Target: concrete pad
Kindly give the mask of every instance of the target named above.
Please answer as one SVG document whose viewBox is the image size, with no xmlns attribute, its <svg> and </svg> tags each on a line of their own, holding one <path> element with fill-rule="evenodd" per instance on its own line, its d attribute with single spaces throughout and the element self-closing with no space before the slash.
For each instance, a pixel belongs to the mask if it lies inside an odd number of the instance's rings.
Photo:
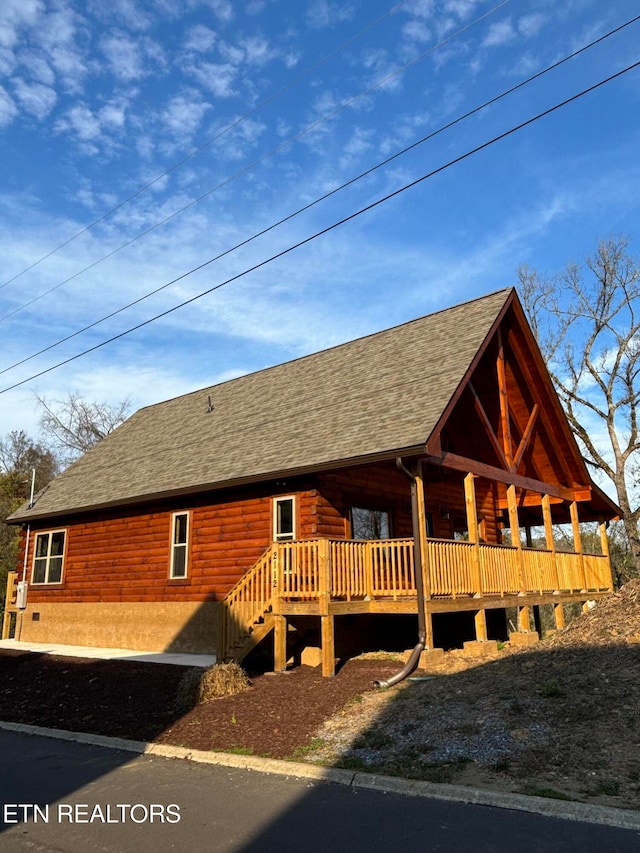
<svg viewBox="0 0 640 853">
<path fill-rule="evenodd" d="M 301 651 L 301 664 L 312 667 L 320 666 L 322 662 L 322 652 L 319 647 L 307 646 Z"/>
<path fill-rule="evenodd" d="M 443 648 L 435 648 L 426 650 L 421 653 L 418 665 L 418 668 L 427 671 L 429 671 L 442 665 L 445 661 L 445 656 Z"/>
<path fill-rule="evenodd" d="M 129 649 L 109 648 L 101 648 L 55 644 L 22 642 L 14 640 L 1 640 L 0 645 L 0 651 L 4 649 L 8 650 L 82 658 L 88 658 L 110 660 L 128 660 L 141 662 L 169 664 L 183 666 L 208 668 L 216 663 L 216 655 L 185 654 L 177 653 L 138 651 Z"/>
<path fill-rule="evenodd" d="M 529 646 L 537 644 L 539 641 L 539 634 L 535 631 L 531 631 L 529 632 L 511 632 L 509 635 L 509 641 L 512 646 Z"/>
<path fill-rule="evenodd" d="M 465 656 L 474 657 L 485 657 L 495 655 L 498 653 L 497 641 L 493 640 L 487 640 L 485 641 L 467 641 L 463 643 L 463 651 Z"/>
</svg>

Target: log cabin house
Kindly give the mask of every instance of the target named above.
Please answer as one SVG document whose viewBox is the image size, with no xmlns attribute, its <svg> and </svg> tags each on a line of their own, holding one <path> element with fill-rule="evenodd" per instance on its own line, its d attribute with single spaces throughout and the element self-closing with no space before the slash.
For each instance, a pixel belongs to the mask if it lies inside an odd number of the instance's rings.
<svg viewBox="0 0 640 853">
<path fill-rule="evenodd" d="M 141 409 L 8 519 L 24 529 L 19 567 L 29 584 L 27 605 L 19 617 L 20 640 L 80 645 L 213 653 L 220 659 L 241 658 L 259 643 L 273 649 L 275 669 L 283 669 L 296 637 L 318 644 L 324 675 L 333 675 L 336 655 L 357 650 L 374 628 L 381 648 L 409 623 L 415 639 L 418 586 L 426 615 L 426 648 L 457 632 L 479 641 L 504 635 L 506 608 L 513 608 L 512 628 L 530 631 L 532 609 L 553 604 L 558 626 L 563 624 L 565 603 L 597 599 L 613 589 L 605 528 L 619 509 L 592 483 L 514 289 L 508 289 L 324 351 Z M 598 553 L 587 553 L 581 543 L 581 521 L 598 522 L 601 536 Z M 556 549 L 552 527 L 570 524 L 574 546 L 569 552 Z"/>
</svg>

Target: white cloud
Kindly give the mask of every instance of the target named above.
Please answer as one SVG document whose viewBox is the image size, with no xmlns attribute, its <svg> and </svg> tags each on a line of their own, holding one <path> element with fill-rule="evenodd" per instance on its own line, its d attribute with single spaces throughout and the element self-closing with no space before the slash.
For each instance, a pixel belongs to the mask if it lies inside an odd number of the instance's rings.
<svg viewBox="0 0 640 853">
<path fill-rule="evenodd" d="M 175 135 L 190 137 L 200 125 L 203 117 L 212 106 L 200 98 L 198 94 L 190 90 L 172 98 L 160 117 L 169 131 Z"/>
<path fill-rule="evenodd" d="M 329 2 L 329 0 L 314 0 L 308 9 L 306 14 L 307 20 L 310 26 L 315 29 L 323 29 L 335 26 L 335 25 L 351 18 L 354 11 L 352 6 L 343 2 Z"/>
<path fill-rule="evenodd" d="M 246 61 L 251 65 L 262 66 L 279 55 L 277 51 L 272 50 L 267 40 L 261 36 L 254 36 L 242 40 L 241 44 L 244 50 Z"/>
<path fill-rule="evenodd" d="M 19 31 L 21 27 L 34 25 L 44 11 L 44 4 L 39 0 L 4 0 L 0 5 L 0 46 L 12 48 L 19 42 Z"/>
<path fill-rule="evenodd" d="M 227 0 L 190 0 L 190 4 L 194 6 L 203 5 L 210 9 L 221 22 L 228 22 L 233 18 L 234 14 L 232 3 Z"/>
<path fill-rule="evenodd" d="M 418 20 L 414 20 L 405 24 L 402 30 L 404 36 L 409 40 L 420 43 L 428 43 L 431 39 L 431 32 L 424 22 Z"/>
<path fill-rule="evenodd" d="M 85 142 L 97 140 L 101 133 L 100 124 L 95 114 L 84 104 L 80 103 L 67 110 L 64 116 L 59 119 L 54 126 L 54 131 L 59 133 L 64 132 L 70 132 L 76 136 L 80 141 Z"/>
<path fill-rule="evenodd" d="M 111 71 L 117 78 L 126 82 L 138 80 L 151 73 L 157 74 L 159 69 L 165 65 L 163 51 L 157 43 L 146 37 L 134 40 L 122 32 L 117 32 L 102 39 L 101 48 L 109 64 Z"/>
<path fill-rule="evenodd" d="M 539 32 L 546 22 L 545 16 L 539 13 L 535 13 L 521 17 L 517 25 L 519 33 L 528 38 L 535 37 Z"/>
<path fill-rule="evenodd" d="M 234 93 L 234 83 L 237 77 L 237 67 L 229 63 L 205 63 L 192 64 L 186 69 L 195 79 L 215 96 L 219 98 L 230 98 Z"/>
<path fill-rule="evenodd" d="M 434 0 L 412 0 L 408 4 L 403 7 L 403 11 L 411 15 L 421 18 L 429 18 L 432 16 L 434 9 Z"/>
<path fill-rule="evenodd" d="M 215 31 L 206 26 L 201 24 L 197 24 L 188 31 L 184 47 L 188 51 L 194 51 L 200 53 L 204 53 L 210 51 L 213 47 L 217 39 L 217 35 Z"/>
<path fill-rule="evenodd" d="M 19 112 L 13 100 L 7 91 L 0 84 L 0 126 L 5 126 L 11 123 Z"/>
<path fill-rule="evenodd" d="M 24 69 L 23 73 L 28 74 L 34 80 L 48 86 L 52 86 L 55 82 L 55 75 L 49 63 L 45 58 L 34 51 L 28 51 L 20 54 L 19 60 Z"/>
<path fill-rule="evenodd" d="M 486 35 L 482 42 L 482 47 L 494 47 L 502 45 L 512 41 L 516 37 L 516 33 L 510 20 L 506 20 L 495 23 L 492 23 L 489 27 Z"/>
<path fill-rule="evenodd" d="M 73 92 L 80 92 L 87 73 L 87 65 L 84 52 L 76 43 L 76 35 L 84 35 L 87 31 L 87 25 L 83 18 L 70 8 L 61 6 L 59 9 L 46 15 L 39 23 L 35 36 L 41 48 L 48 54 L 51 65 L 60 76 L 66 87 Z"/>
<path fill-rule="evenodd" d="M 28 83 L 18 77 L 12 81 L 15 95 L 24 110 L 33 115 L 38 119 L 42 119 L 49 115 L 57 100 L 57 96 L 54 89 L 39 83 Z"/>
</svg>

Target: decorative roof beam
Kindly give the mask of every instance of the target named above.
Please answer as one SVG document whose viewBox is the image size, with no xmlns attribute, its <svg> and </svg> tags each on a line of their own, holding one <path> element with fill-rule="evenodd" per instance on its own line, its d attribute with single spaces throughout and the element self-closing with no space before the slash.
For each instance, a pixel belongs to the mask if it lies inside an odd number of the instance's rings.
<svg viewBox="0 0 640 853">
<path fill-rule="evenodd" d="M 568 501 L 580 501 L 589 500 L 591 496 L 591 490 L 587 487 L 581 487 L 577 489 L 570 488 L 557 484 L 550 484 L 495 467 L 472 459 L 447 452 L 442 452 L 438 455 L 430 454 L 428 447 L 426 460 L 429 464 L 449 468 L 467 473 L 472 473 L 483 478 L 511 485 L 540 494 L 545 494 Z"/>
<path fill-rule="evenodd" d="M 517 471 L 531 439 L 540 408 L 539 407 L 538 403 L 535 403 L 527 423 L 515 456 L 513 466 L 513 470 Z"/>
<path fill-rule="evenodd" d="M 495 432 L 483 406 L 480 398 L 475 389 L 472 382 L 469 382 L 469 388 L 473 396 L 474 406 L 481 420 L 495 452 L 499 460 L 503 465 L 506 470 L 514 470 L 506 458 L 505 453 Z"/>
</svg>

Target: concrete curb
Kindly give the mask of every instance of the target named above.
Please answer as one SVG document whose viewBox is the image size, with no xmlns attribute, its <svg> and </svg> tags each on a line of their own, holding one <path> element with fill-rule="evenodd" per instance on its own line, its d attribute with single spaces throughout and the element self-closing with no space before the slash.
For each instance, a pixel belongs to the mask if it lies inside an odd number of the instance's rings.
<svg viewBox="0 0 640 853">
<path fill-rule="evenodd" d="M 640 832 L 640 813 L 610 807 L 542 798 L 504 792 L 491 791 L 360 772 L 253 756 L 211 752 L 153 743 L 41 727 L 0 721 L 0 730 L 80 743 L 139 754 L 192 761 L 198 763 L 209 764 L 344 785 L 351 788 L 371 790 L 528 812 L 559 819 L 598 824 Z"/>
</svg>

